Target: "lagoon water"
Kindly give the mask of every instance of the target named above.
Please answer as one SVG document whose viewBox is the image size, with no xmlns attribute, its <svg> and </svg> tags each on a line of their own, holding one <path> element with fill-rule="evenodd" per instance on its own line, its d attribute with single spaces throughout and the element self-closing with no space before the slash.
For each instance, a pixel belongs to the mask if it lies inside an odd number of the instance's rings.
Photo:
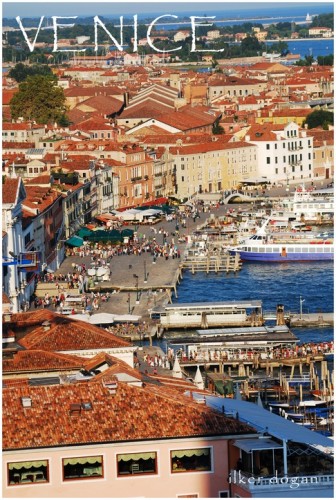
<svg viewBox="0 0 336 500">
<path fill-rule="evenodd" d="M 257 300 L 262 300 L 264 311 L 275 312 L 277 304 L 284 304 L 286 312 L 299 313 L 300 309 L 300 295 L 303 301 L 302 304 L 302 313 L 325 312 L 332 312 L 334 303 L 334 264 L 330 262 L 316 262 L 314 263 L 285 263 L 281 264 L 253 263 L 243 263 L 242 269 L 237 273 L 199 273 L 193 274 L 188 271 L 183 274 L 183 278 L 177 290 L 179 298 L 173 299 L 173 303 Z M 334 332 L 332 327 L 315 328 L 292 328 L 293 333 L 299 338 L 301 343 L 310 342 L 318 342 L 329 341 L 333 339 Z M 168 338 L 152 342 L 166 351 Z M 148 345 L 147 341 L 142 345 Z"/>
</svg>

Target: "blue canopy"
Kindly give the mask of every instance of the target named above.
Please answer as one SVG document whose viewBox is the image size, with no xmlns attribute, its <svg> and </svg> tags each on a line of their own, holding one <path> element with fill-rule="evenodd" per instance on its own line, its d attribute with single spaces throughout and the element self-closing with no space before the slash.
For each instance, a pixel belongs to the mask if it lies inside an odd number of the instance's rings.
<svg viewBox="0 0 336 500">
<path fill-rule="evenodd" d="M 205 399 L 208 406 L 216 409 L 222 412 L 224 407 L 225 414 L 239 415 L 240 420 L 250 425 L 260 432 L 267 432 L 272 436 L 279 439 L 314 446 L 318 446 L 327 447 L 333 449 L 334 445 L 333 441 L 329 438 L 317 432 L 312 431 L 271 412 L 261 407 L 257 404 L 241 400 L 225 398 L 213 396 L 206 396 Z M 204 395 L 193 393 L 194 399 L 200 399 L 204 400 Z"/>
</svg>

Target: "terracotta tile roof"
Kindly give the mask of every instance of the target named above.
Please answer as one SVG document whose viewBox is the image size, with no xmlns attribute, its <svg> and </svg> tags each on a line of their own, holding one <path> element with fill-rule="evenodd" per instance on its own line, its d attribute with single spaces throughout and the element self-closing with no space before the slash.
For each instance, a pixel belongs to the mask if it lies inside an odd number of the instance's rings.
<svg viewBox="0 0 336 500">
<path fill-rule="evenodd" d="M 5 149 L 27 149 L 36 147 L 34 142 L 18 142 L 2 141 L 2 148 Z"/>
<path fill-rule="evenodd" d="M 50 174 L 43 174 L 28 180 L 25 183 L 25 185 L 46 185 L 46 184 L 50 186 Z"/>
<path fill-rule="evenodd" d="M 180 146 L 170 147 L 169 150 L 172 154 L 178 155 L 199 154 L 208 153 L 206 152 L 215 151 L 238 149 L 244 147 L 255 147 L 247 142 L 239 141 L 234 142 L 215 142 L 202 144 L 198 144 L 189 146 Z"/>
<path fill-rule="evenodd" d="M 78 86 L 72 87 L 64 90 L 65 97 L 93 97 L 99 95 L 122 95 L 124 91 L 120 87 L 116 86 L 111 86 L 97 87 L 99 86 L 87 87 Z"/>
<path fill-rule="evenodd" d="M 2 188 L 2 203 L 5 204 L 11 204 L 15 203 L 17 196 L 19 187 L 20 179 L 21 178 L 10 178 L 6 177 L 3 183 Z"/>
<path fill-rule="evenodd" d="M 101 381 L 92 381 L 83 383 L 46 386 L 19 387 L 15 386 L 3 388 L 3 450 L 9 450 L 93 443 L 99 443 L 156 439 L 165 439 L 171 437 L 181 437 L 227 435 L 252 432 L 252 428 L 234 419 L 229 418 L 207 407 L 197 404 L 190 399 L 175 392 L 175 398 L 170 391 L 166 396 L 163 391 L 147 384 L 143 389 L 119 382 L 115 394 L 111 394 Z M 71 404 L 80 404 L 89 401 L 93 407 L 88 410 L 82 410 L 79 415 L 71 414 Z M 32 406 L 27 409 L 22 406 L 21 400 L 23 396 L 31 398 Z"/>
<path fill-rule="evenodd" d="M 85 107 L 89 107 L 94 109 L 105 115 L 109 115 L 110 114 L 119 112 L 123 106 L 123 102 L 121 100 L 108 96 L 101 95 L 97 96 L 91 97 L 83 101 L 76 106 L 79 109 L 83 109 L 85 112 Z"/>
<path fill-rule="evenodd" d="M 79 122 L 75 125 L 70 126 L 70 130 L 75 130 L 78 128 L 82 131 L 102 130 L 106 130 L 110 131 L 114 130 L 114 127 L 110 124 L 108 120 L 101 117 L 91 117 L 83 121 Z"/>
<path fill-rule="evenodd" d="M 209 87 L 224 86 L 237 86 L 246 85 L 259 85 L 264 82 L 261 82 L 260 80 L 249 78 L 241 78 L 234 76 L 231 76 L 222 78 L 215 77 L 212 79 L 210 78 L 208 82 Z"/>
<path fill-rule="evenodd" d="M 15 89 L 3 89 L 2 94 L 2 105 L 4 106 L 9 105 L 11 100 L 13 96 L 18 90 L 17 88 Z"/>
<path fill-rule="evenodd" d="M 51 190 L 50 186 L 46 187 L 39 185 L 25 185 L 26 188 L 27 198 L 24 200 L 23 205 L 27 210 L 31 209 L 35 210 L 38 209 L 40 213 L 44 211 L 48 208 L 55 203 L 55 202 L 61 195 L 55 191 Z"/>
<path fill-rule="evenodd" d="M 310 129 L 306 131 L 307 135 L 314 138 L 314 147 L 319 147 L 323 145 L 325 140 L 327 145 L 333 145 L 334 143 L 334 132 L 333 130 L 329 130 L 327 131 L 322 129 L 318 129 L 314 128 L 315 129 Z"/>
<path fill-rule="evenodd" d="M 34 124 L 26 122 L 22 123 L 3 123 L 3 130 L 27 130 L 44 128 L 46 127 L 43 125 Z"/>
<path fill-rule="evenodd" d="M 50 315 L 39 315 L 45 317 L 51 324 L 49 330 L 45 330 L 41 325 L 41 319 L 37 325 L 35 312 L 21 313 L 17 319 L 13 314 L 11 326 L 15 332 L 15 319 L 21 328 L 26 325 L 28 326 L 33 324 L 35 328 L 17 342 L 27 349 L 36 349 L 48 351 L 65 351 L 69 350 L 74 351 L 90 349 L 95 349 L 123 347 L 130 347 L 130 343 L 105 331 L 105 330 L 81 321 L 71 319 L 48 311 Z"/>
<path fill-rule="evenodd" d="M 76 356 L 43 351 L 44 350 L 23 350 L 16 353 L 12 359 L 3 358 L 2 370 L 4 374 L 8 373 L 27 372 L 52 371 L 56 370 L 81 369 L 87 359 Z"/>
</svg>

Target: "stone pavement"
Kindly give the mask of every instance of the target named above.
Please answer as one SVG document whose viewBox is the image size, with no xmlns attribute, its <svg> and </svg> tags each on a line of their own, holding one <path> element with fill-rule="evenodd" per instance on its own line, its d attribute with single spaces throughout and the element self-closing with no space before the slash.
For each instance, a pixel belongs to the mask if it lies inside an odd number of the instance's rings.
<svg viewBox="0 0 336 500">
<path fill-rule="evenodd" d="M 175 276 L 186 248 L 186 241 L 180 243 L 175 235 L 176 220 L 169 221 L 163 220 L 153 226 L 135 225 L 126 226 L 132 229 L 137 229 L 138 240 L 142 240 L 142 235 L 150 239 L 155 238 L 159 245 L 163 245 L 163 235 L 158 233 L 160 228 L 169 233 L 168 243 L 174 242 L 179 248 L 181 255 L 181 259 L 171 257 L 167 260 L 163 257 L 158 257 L 154 264 L 153 257 L 150 253 L 143 253 L 139 255 L 122 255 L 113 257 L 110 263 L 111 277 L 110 282 L 102 282 L 98 284 L 103 286 L 109 283 L 115 287 L 132 287 L 133 291 L 113 293 L 107 303 L 101 302 L 98 312 L 108 312 L 114 314 L 132 314 L 142 316 L 142 321 L 149 322 L 149 310 L 154 307 L 169 300 L 165 288 L 173 285 Z M 194 221 L 192 217 L 186 218 L 186 228 L 179 224 L 179 237 L 182 238 L 192 234 L 198 228 L 205 223 L 212 213 L 215 216 L 223 216 L 231 209 L 248 210 L 251 206 L 247 203 L 242 204 L 211 206 L 207 212 L 199 211 L 200 217 Z M 66 258 L 57 272 L 65 274 L 73 271 L 72 263 L 80 264 L 84 262 L 89 269 L 91 264 L 91 256 L 82 257 L 72 256 Z M 272 188 L 266 191 L 270 197 L 281 196 L 288 194 L 284 188 Z M 147 283 L 143 283 L 147 274 Z M 138 294 L 135 288 L 138 282 Z M 295 189 L 291 186 L 290 192 Z M 156 229 L 156 234 L 152 228 Z"/>
</svg>

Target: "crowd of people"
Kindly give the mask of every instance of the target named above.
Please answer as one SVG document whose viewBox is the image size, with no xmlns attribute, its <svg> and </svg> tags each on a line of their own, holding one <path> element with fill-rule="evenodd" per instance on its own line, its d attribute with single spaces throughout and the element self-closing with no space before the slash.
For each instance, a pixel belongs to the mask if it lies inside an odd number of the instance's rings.
<svg viewBox="0 0 336 500">
<path fill-rule="evenodd" d="M 256 359 L 256 357 L 262 360 L 268 359 L 273 360 L 293 358 L 299 358 L 309 356 L 313 357 L 320 354 L 324 354 L 333 353 L 334 346 L 333 341 L 325 341 L 327 342 L 313 343 L 309 343 L 299 344 L 293 347 L 268 347 L 267 350 L 262 351 L 251 349 L 241 349 L 237 348 L 223 349 L 216 349 L 212 350 L 208 349 L 194 350 L 188 354 L 180 348 L 176 354 L 182 362 L 207 362 L 235 360 L 247 361 Z"/>
</svg>

